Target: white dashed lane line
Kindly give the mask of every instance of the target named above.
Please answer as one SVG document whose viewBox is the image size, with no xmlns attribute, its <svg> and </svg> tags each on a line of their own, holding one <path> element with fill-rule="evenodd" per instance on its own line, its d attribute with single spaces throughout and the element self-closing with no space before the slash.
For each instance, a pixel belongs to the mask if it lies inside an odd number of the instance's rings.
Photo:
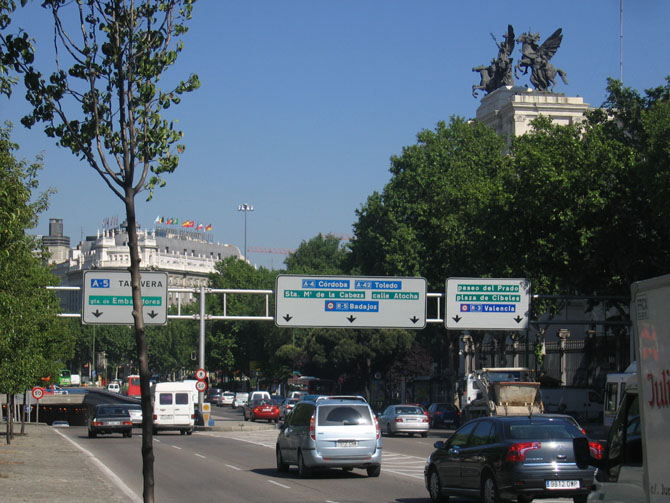
<svg viewBox="0 0 670 503">
<path fill-rule="evenodd" d="M 398 475 L 423 480 L 424 475 L 423 473 L 426 459 L 421 457 L 405 455 L 388 451 L 383 451 L 382 462 L 382 472 L 392 473 Z M 257 432 L 245 432 L 243 437 L 237 432 L 227 432 L 207 433 L 212 436 L 228 438 L 257 445 L 275 450 L 277 432 L 272 430 L 266 430 Z"/>
</svg>

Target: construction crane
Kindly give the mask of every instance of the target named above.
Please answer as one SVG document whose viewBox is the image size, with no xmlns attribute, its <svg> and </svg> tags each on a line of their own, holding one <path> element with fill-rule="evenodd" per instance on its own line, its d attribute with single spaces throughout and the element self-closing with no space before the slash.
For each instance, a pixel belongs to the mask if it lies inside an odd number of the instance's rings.
<svg viewBox="0 0 670 503">
<path fill-rule="evenodd" d="M 285 248 L 279 248 L 257 247 L 252 247 L 248 247 L 248 252 L 253 253 L 268 253 L 273 254 L 288 255 L 295 252 L 295 249 Z"/>
</svg>

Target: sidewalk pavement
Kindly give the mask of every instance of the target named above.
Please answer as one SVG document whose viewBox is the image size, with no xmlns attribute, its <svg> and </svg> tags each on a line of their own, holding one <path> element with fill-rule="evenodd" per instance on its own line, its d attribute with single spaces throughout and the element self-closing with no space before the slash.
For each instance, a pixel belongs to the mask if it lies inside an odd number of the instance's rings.
<svg viewBox="0 0 670 503">
<path fill-rule="evenodd" d="M 113 482 L 113 474 L 104 472 L 105 467 L 89 454 L 81 449 L 57 429 L 42 423 L 38 424 L 31 423 L 25 425 L 25 435 L 20 435 L 21 423 L 14 423 L 15 437 L 8 446 L 6 442 L 6 422 L 0 425 L 2 435 L 0 439 L 0 500 L 4 503 L 32 503 L 37 502 L 60 503 L 70 503 L 78 501 L 94 501 L 98 503 L 142 503 L 141 495 L 127 494 Z M 217 421 L 214 427 L 197 429 L 212 431 L 245 431 L 274 428 L 274 425 L 233 421 Z"/>
</svg>

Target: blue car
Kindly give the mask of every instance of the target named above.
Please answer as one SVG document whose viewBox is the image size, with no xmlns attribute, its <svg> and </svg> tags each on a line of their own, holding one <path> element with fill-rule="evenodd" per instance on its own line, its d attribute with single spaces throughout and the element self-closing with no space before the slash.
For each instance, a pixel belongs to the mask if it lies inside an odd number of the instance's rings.
<svg viewBox="0 0 670 503">
<path fill-rule="evenodd" d="M 433 403 L 428 410 L 430 414 L 430 429 L 441 427 L 456 428 L 460 425 L 460 410 L 455 405 L 448 403 Z"/>
</svg>

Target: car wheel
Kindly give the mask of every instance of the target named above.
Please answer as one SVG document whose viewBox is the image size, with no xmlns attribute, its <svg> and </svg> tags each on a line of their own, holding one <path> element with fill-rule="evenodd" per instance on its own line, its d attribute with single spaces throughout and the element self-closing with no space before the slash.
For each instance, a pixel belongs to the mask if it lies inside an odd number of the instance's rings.
<svg viewBox="0 0 670 503">
<path fill-rule="evenodd" d="M 379 476 L 381 472 L 381 466 L 379 465 L 373 465 L 375 466 L 371 466 L 367 467 L 367 473 L 368 477 L 379 477 Z"/>
<path fill-rule="evenodd" d="M 428 436 L 428 432 L 422 432 L 421 434 L 422 438 L 426 438 Z"/>
<path fill-rule="evenodd" d="M 132 438 L 132 430 L 128 431 L 126 436 L 129 438 Z"/>
<path fill-rule="evenodd" d="M 520 503 L 530 503 L 532 502 L 534 498 L 533 496 L 525 495 L 519 495 L 517 498 L 517 502 Z M 585 503 L 586 500 L 583 500 L 585 501 L 581 503 Z"/>
<path fill-rule="evenodd" d="M 254 415 L 253 414 L 250 416 L 250 420 L 253 422 L 255 422 L 256 419 Z"/>
<path fill-rule="evenodd" d="M 309 468 L 305 465 L 303 456 L 302 452 L 299 452 L 298 457 L 298 474 L 300 478 L 309 478 L 311 474 L 311 472 Z"/>
<path fill-rule="evenodd" d="M 276 448 L 276 460 L 277 470 L 280 472 L 286 472 L 290 469 L 288 464 L 284 462 L 279 445 L 277 445 Z"/>
<path fill-rule="evenodd" d="M 244 421 L 248 421 L 248 419 L 246 415 L 244 415 Z"/>
<path fill-rule="evenodd" d="M 187 430 L 186 433 L 188 435 L 192 435 L 193 431 L 194 430 Z"/>
<path fill-rule="evenodd" d="M 182 435 L 182 436 L 186 434 L 186 431 L 184 430 L 180 430 L 180 435 Z"/>
<path fill-rule="evenodd" d="M 431 469 L 429 476 L 428 487 L 429 495 L 432 503 L 443 503 L 448 501 L 448 497 L 443 496 L 440 489 L 441 484 L 440 483 L 439 476 L 435 468 Z"/>
<path fill-rule="evenodd" d="M 392 436 L 394 435 L 391 429 L 391 425 L 389 423 L 387 426 L 387 434 L 388 436 Z"/>
<path fill-rule="evenodd" d="M 94 432 L 89 430 L 88 433 L 88 438 L 96 438 L 97 436 L 98 435 Z"/>
<path fill-rule="evenodd" d="M 588 498 L 588 495 L 586 494 L 581 494 L 583 495 L 578 495 L 573 497 L 573 502 L 576 503 L 586 503 Z"/>
<path fill-rule="evenodd" d="M 482 503 L 499 503 L 500 500 L 496 483 L 491 475 L 485 475 L 481 488 L 481 499 Z"/>
<path fill-rule="evenodd" d="M 436 428 L 435 427 L 435 423 L 434 420 L 430 420 L 429 424 L 429 428 L 432 429 Z"/>
</svg>

